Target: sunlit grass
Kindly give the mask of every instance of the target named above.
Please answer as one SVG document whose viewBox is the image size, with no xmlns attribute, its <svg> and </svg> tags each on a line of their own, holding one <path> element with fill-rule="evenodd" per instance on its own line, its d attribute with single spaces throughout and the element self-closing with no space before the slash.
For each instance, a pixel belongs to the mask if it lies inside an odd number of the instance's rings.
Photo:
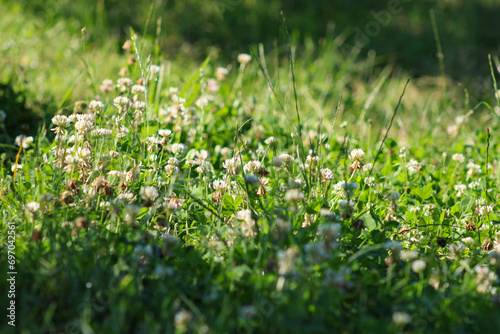
<svg viewBox="0 0 500 334">
<path fill-rule="evenodd" d="M 332 36 L 317 47 L 311 42 L 297 58 L 293 48 L 266 50 L 258 46 L 227 64 L 213 54 L 205 62 L 164 58 L 153 40 L 134 35 L 121 50 L 94 49 L 86 44 L 85 35 L 68 36 L 64 24 L 42 29 L 43 23 L 34 19 L 21 29 L 15 28 L 24 17 L 15 9 L 1 27 L 21 35 L 6 49 L 4 76 L 21 76 L 30 92 L 54 99 L 58 111 L 36 136 L 20 135 L 12 142 L 15 160 L 4 158 L 0 171 L 0 189 L 2 220 L 2 281 L 7 269 L 6 244 L 9 223 L 16 227 L 17 331 L 2 322 L 2 332 L 43 333 L 215 333 L 364 332 L 368 333 L 477 332 L 498 330 L 498 278 L 500 262 L 498 198 L 498 121 L 494 110 L 485 105 L 471 106 L 461 88 L 449 85 L 446 97 L 437 79 L 421 78 L 407 83 L 407 74 L 390 66 L 374 66 L 377 60 L 343 56 L 338 50 L 342 41 Z M 294 57 L 294 81 L 288 57 Z M 4 109 L 7 118 L 16 116 Z"/>
</svg>

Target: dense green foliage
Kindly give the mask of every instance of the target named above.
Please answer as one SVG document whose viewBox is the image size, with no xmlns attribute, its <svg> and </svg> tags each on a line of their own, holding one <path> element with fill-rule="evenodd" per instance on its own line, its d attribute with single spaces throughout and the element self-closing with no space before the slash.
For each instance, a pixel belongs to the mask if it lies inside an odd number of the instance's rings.
<svg viewBox="0 0 500 334">
<path fill-rule="evenodd" d="M 280 11 L 286 15 L 289 32 L 297 33 L 302 42 L 306 36 L 315 41 L 325 37 L 329 25 L 347 38 L 346 43 L 354 45 L 358 27 L 364 33 L 369 22 L 377 21 L 376 13 L 388 12 L 391 6 L 399 9 L 387 18 L 380 17 L 381 29 L 363 45 L 363 55 L 372 49 L 385 58 L 395 60 L 416 75 L 435 74 L 438 70 L 436 59 L 436 45 L 429 12 L 434 11 L 446 58 L 448 74 L 460 79 L 467 75 L 473 78 L 487 74 L 486 57 L 488 53 L 499 51 L 497 43 L 500 37 L 495 20 L 500 14 L 500 4 L 493 0 L 479 0 L 475 1 L 457 0 L 449 1 L 359 0 L 355 1 L 329 0 L 304 1 L 294 0 L 215 0 L 151 1 L 154 11 L 145 2 L 111 0 L 83 1 L 24 0 L 16 3 L 48 20 L 70 17 L 81 27 L 88 26 L 93 41 L 101 41 L 111 35 L 118 36 L 121 42 L 127 38 L 129 24 L 138 32 L 147 28 L 149 33 L 156 34 L 158 17 L 162 19 L 163 45 L 170 55 L 186 42 L 202 47 L 218 45 L 228 57 L 246 48 L 250 45 L 263 42 L 269 48 L 278 37 L 284 43 L 288 37 L 283 33 L 283 21 Z M 150 24 L 144 23 L 151 17 Z"/>
<path fill-rule="evenodd" d="M 0 4 L 0 11 L 7 14 L 0 27 L 10 35 L 0 41 L 6 47 L 1 69 L 0 112 L 0 303 L 7 306 L 8 271 L 16 270 L 16 328 L 9 326 L 4 318 L 0 324 L 0 333 L 468 333 L 497 332 L 500 328 L 500 296 L 498 292 L 500 268 L 499 153 L 500 104 L 493 83 L 479 87 L 475 97 L 449 80 L 416 77 L 407 85 L 408 71 L 370 55 L 366 58 L 345 50 L 345 40 L 331 30 L 325 36 L 320 28 L 337 6 L 360 21 L 381 2 L 367 1 L 364 11 L 348 2 L 270 2 L 268 6 L 246 0 L 229 8 L 196 1 L 157 3 L 153 10 L 145 5 L 101 1 L 90 11 L 81 1 L 24 3 L 35 13 L 44 12 L 44 20 L 11 5 Z M 279 30 L 279 9 L 288 8 L 289 28 L 311 36 L 290 45 L 286 39 L 272 47 L 273 29 Z M 200 40 L 197 51 L 182 51 L 172 58 L 163 47 L 182 41 Z M 437 19 L 442 8 L 494 8 L 486 0 L 467 5 L 458 0 L 435 5 Z M 171 23 L 173 41 L 167 42 L 155 31 L 157 16 Z M 430 4 L 405 1 L 416 9 L 404 13 L 421 23 Z M 211 22 L 216 16 L 223 24 L 197 30 L 190 20 Z M 473 33 L 479 26 L 473 23 L 467 35 L 456 39 L 481 43 Z M 149 16 L 152 35 L 142 36 L 133 31 L 142 31 Z M 232 54 L 250 42 L 250 54 Z M 15 264 L 9 257 L 15 228 Z M 394 47 L 381 35 L 380 47 Z M 393 41 L 408 39 L 403 29 Z M 222 50 L 204 48 L 215 42 Z M 435 48 L 433 39 L 424 48 Z"/>
</svg>

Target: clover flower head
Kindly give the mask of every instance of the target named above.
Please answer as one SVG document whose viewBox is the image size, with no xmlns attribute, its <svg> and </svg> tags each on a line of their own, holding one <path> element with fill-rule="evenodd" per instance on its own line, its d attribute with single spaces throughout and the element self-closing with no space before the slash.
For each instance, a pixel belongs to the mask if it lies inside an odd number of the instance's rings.
<svg viewBox="0 0 500 334">
<path fill-rule="evenodd" d="M 252 58 L 249 54 L 243 53 L 242 53 L 238 55 L 237 59 L 240 64 L 244 65 L 248 64 L 251 60 Z"/>
<path fill-rule="evenodd" d="M 354 161 L 360 161 L 364 159 L 365 157 L 365 152 L 361 149 L 358 148 L 351 151 L 349 155 L 349 159 L 353 160 Z"/>
<path fill-rule="evenodd" d="M 290 189 L 285 193 L 285 197 L 286 201 L 295 203 L 300 201 L 304 199 L 304 193 L 298 189 Z"/>
<path fill-rule="evenodd" d="M 60 127 L 65 128 L 69 126 L 70 125 L 70 121 L 67 116 L 61 115 L 57 115 L 52 118 L 52 123 L 57 126 Z"/>
<path fill-rule="evenodd" d="M 140 193 L 141 198 L 146 201 L 153 201 L 159 196 L 159 192 L 158 191 L 155 187 L 151 186 L 146 186 L 141 188 Z"/>
<path fill-rule="evenodd" d="M 416 273 L 419 273 L 426 269 L 426 265 L 427 267 L 425 260 L 420 259 L 416 259 L 418 260 L 413 261 L 411 266 L 412 270 Z"/>
</svg>

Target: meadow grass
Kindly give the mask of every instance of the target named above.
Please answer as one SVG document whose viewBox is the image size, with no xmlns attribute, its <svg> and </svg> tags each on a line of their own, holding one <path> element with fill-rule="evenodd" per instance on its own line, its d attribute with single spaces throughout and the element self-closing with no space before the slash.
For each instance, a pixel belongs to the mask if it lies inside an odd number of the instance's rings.
<svg viewBox="0 0 500 334">
<path fill-rule="evenodd" d="M 324 333 L 328 332 L 397 333 L 475 333 L 499 330 L 498 278 L 500 263 L 498 196 L 498 111 L 495 100 L 473 106 L 462 89 L 449 81 L 445 92 L 442 79 L 424 78 L 408 81 L 408 75 L 392 65 L 381 65 L 376 57 L 346 56 L 339 51 L 343 40 L 332 34 L 317 45 L 309 39 L 298 56 L 293 45 L 278 45 L 270 51 L 258 45 L 228 63 L 211 52 L 204 61 L 164 58 L 154 37 L 143 38 L 132 31 L 121 52 L 88 46 L 85 34 L 66 36 L 64 25 L 39 29 L 44 23 L 13 9 L 10 22 L 1 22 L 14 34 L 14 25 L 31 18 L 18 33 L 28 38 L 16 38 L 6 54 L 3 76 L 21 76 L 14 64 L 24 63 L 27 91 L 53 100 L 54 113 L 45 109 L 51 122 L 41 126 L 36 136 L 20 135 L 6 141 L 0 171 L 1 228 L 0 290 L 2 305 L 8 305 L 8 272 L 16 269 L 16 328 L 2 320 L 1 333 Z M 17 117 L 9 110 L 4 110 L 1 120 Z"/>
</svg>

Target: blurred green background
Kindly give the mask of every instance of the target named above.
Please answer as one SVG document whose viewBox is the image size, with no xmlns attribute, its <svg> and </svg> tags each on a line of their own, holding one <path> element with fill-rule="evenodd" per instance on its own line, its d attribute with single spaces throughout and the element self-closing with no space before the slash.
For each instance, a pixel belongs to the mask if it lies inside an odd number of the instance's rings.
<svg viewBox="0 0 500 334">
<path fill-rule="evenodd" d="M 236 53 L 248 50 L 248 46 L 261 42 L 268 45 L 281 38 L 281 43 L 286 42 L 283 32 L 283 22 L 280 12 L 286 14 L 288 30 L 298 34 L 302 42 L 306 36 L 315 41 L 325 37 L 328 25 L 335 28 L 335 34 L 344 34 L 348 45 L 353 45 L 358 31 L 366 31 L 367 24 L 377 22 L 374 13 L 389 12 L 391 6 L 402 9 L 396 14 L 392 14 L 362 49 L 362 55 L 372 50 L 385 59 L 395 61 L 416 76 L 425 75 L 436 75 L 439 66 L 436 57 L 436 46 L 429 11 L 434 10 L 438 29 L 445 57 L 446 73 L 455 79 L 461 79 L 465 76 L 488 75 L 487 54 L 500 52 L 500 30 L 497 25 L 500 14 L 500 2 L 496 0 L 360 0 L 353 1 L 337 0 L 316 0 L 312 1 L 288 0 L 173 0 L 143 1 L 98 0 L 94 1 L 70 0 L 23 0 L 12 2 L 50 22 L 62 19 L 75 21 L 74 28 L 86 26 L 94 43 L 103 44 L 103 39 L 114 38 L 121 42 L 127 38 L 130 25 L 137 31 L 144 31 L 147 21 L 151 14 L 151 4 L 154 9 L 147 32 L 154 34 L 157 28 L 157 19 L 162 18 L 162 46 L 171 56 L 188 43 L 199 54 L 203 54 L 205 47 L 214 45 L 220 48 L 224 56 L 231 57 Z"/>
<path fill-rule="evenodd" d="M 150 47 L 156 42 L 162 54 L 177 70 L 182 80 L 182 71 L 189 75 L 210 53 L 214 66 L 233 64 L 238 53 L 247 51 L 258 43 L 263 43 L 266 53 L 274 51 L 283 57 L 282 62 L 286 65 L 289 39 L 297 48 L 299 56 L 305 50 L 315 50 L 315 45 L 327 42 L 339 48 L 331 52 L 343 55 L 350 65 L 352 59 L 371 59 L 380 72 L 387 64 L 395 65 L 392 76 L 411 76 L 415 78 L 438 77 L 442 75 L 438 58 L 436 40 L 430 13 L 434 11 L 435 23 L 443 51 L 444 70 L 449 82 L 448 87 L 466 88 L 473 103 L 483 100 L 493 101 L 494 93 L 487 54 L 492 54 L 493 59 L 500 54 L 500 30 L 497 25 L 500 14 L 500 0 L 358 0 L 354 1 L 336 0 L 301 1 L 297 0 L 160 0 L 147 1 L 101 0 L 0 0 L 0 109 L 8 113 L 5 126 L 0 135 L 0 142 L 11 144 L 18 133 L 34 134 L 41 119 L 46 120 L 66 102 L 89 98 L 90 87 L 103 78 L 116 76 L 119 70 L 127 64 L 127 54 L 121 47 L 129 36 L 131 26 Z M 85 62 L 90 64 L 94 82 L 87 77 Z M 87 30 L 84 53 L 81 33 L 83 26 Z M 284 25 L 282 13 L 287 18 Z M 314 53 L 306 59 L 314 59 Z"/>
</svg>

